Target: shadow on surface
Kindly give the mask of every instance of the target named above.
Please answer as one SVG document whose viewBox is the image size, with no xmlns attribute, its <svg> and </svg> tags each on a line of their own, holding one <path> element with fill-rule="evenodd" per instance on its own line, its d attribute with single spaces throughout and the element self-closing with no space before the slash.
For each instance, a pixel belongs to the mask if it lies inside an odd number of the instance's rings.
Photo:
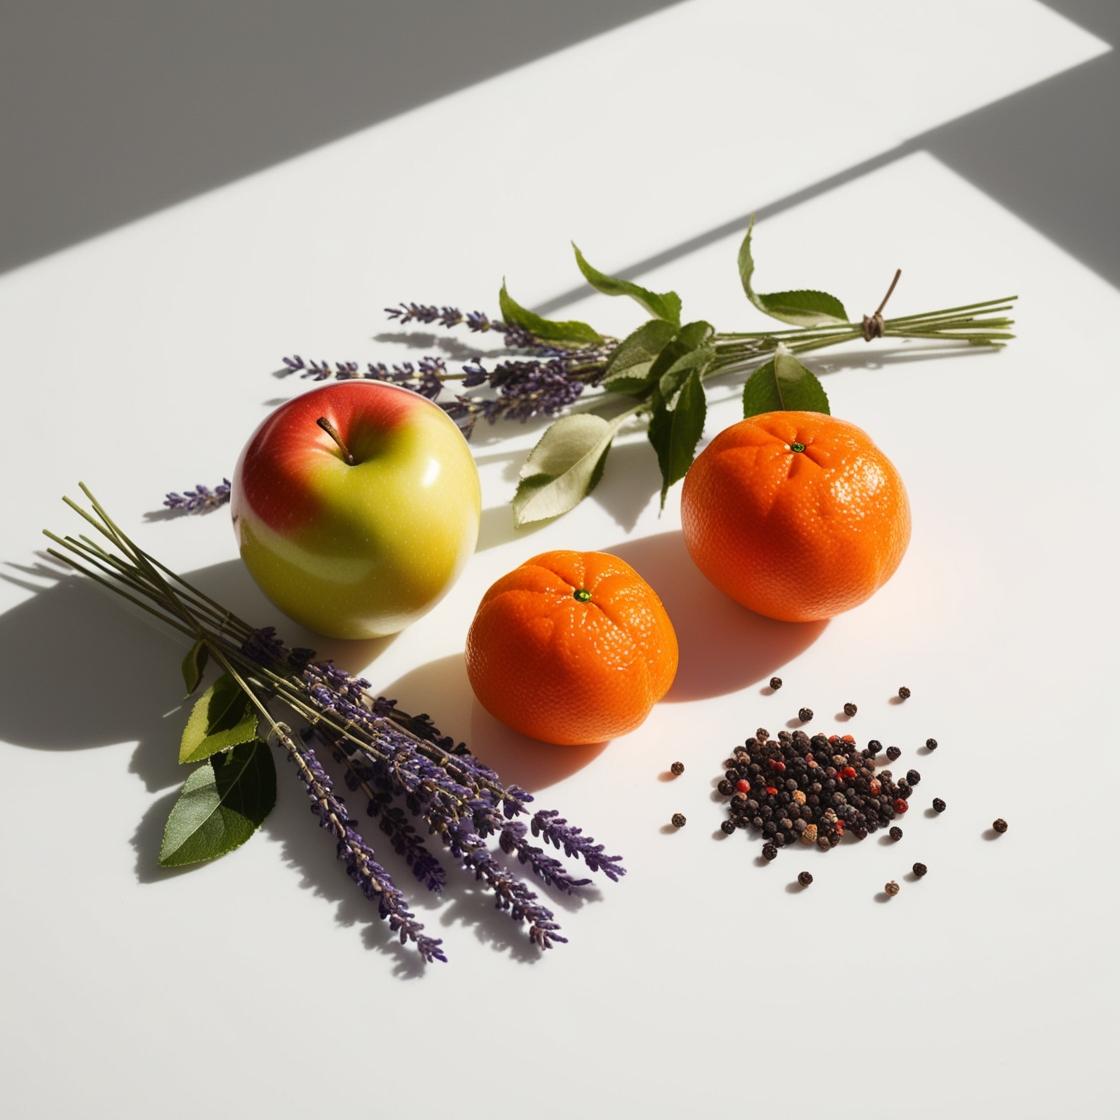
<svg viewBox="0 0 1120 1120">
<path fill-rule="evenodd" d="M 561 5 L 544 0 L 474 0 L 472 4 L 307 4 L 254 0 L 229 3 L 153 4 L 140 0 L 106 0 L 97 3 L 57 2 L 21 5 L 6 17 L 0 44 L 0 102 L 10 109 L 0 119 L 0 148 L 5 158 L 0 205 L 8 218 L 0 245 L 0 272 L 377 123 L 407 110 L 671 5 L 676 0 L 573 0 Z M 500 122 L 477 122 L 481 131 L 500 130 Z"/>
<path fill-rule="evenodd" d="M 623 559 L 641 574 L 661 598 L 673 622 L 680 648 L 678 675 L 665 701 L 689 701 L 730 693 L 769 677 L 820 637 L 827 623 L 786 623 L 768 619 L 742 608 L 713 587 L 692 563 L 679 530 L 627 541 L 602 549 Z"/>
</svg>

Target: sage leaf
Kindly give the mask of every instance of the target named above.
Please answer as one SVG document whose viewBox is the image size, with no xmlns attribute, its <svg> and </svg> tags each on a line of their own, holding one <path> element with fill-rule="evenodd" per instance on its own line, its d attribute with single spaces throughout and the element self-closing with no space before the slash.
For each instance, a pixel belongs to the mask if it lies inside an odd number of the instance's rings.
<svg viewBox="0 0 1120 1120">
<path fill-rule="evenodd" d="M 681 300 L 678 294 L 672 291 L 657 293 L 633 282 L 610 276 L 594 268 L 585 258 L 573 241 L 573 248 L 578 266 L 584 276 L 595 289 L 604 294 L 612 296 L 624 295 L 633 298 L 649 313 L 674 325 L 680 325 L 681 309 Z"/>
<path fill-rule="evenodd" d="M 651 366 L 676 333 L 674 325 L 663 319 L 652 319 L 634 331 L 618 345 L 608 361 L 601 385 L 607 391 L 636 395 L 644 393 L 653 382 Z"/>
<path fill-rule="evenodd" d="M 748 300 L 757 308 L 773 318 L 797 326 L 812 326 L 849 322 L 848 314 L 840 300 L 825 292 L 813 290 L 793 290 L 766 294 L 758 293 L 753 289 L 752 278 L 755 267 L 751 247 L 753 224 L 752 218 L 740 247 L 738 261 L 741 282 Z"/>
<path fill-rule="evenodd" d="M 201 639 L 193 645 L 184 658 L 181 664 L 181 671 L 188 696 L 194 693 L 201 681 L 208 659 L 208 648 Z"/>
<path fill-rule="evenodd" d="M 276 777 L 273 759 L 269 747 L 258 739 L 234 747 L 229 753 L 212 758 L 188 776 L 166 822 L 159 857 L 161 866 L 177 867 L 216 859 L 244 843 L 267 816 L 276 801 Z"/>
<path fill-rule="evenodd" d="M 715 333 L 711 324 L 704 321 L 696 321 L 681 327 L 672 340 L 662 351 L 651 367 L 650 376 L 657 384 L 657 391 L 669 407 L 673 407 L 676 396 L 688 375 L 694 370 L 701 375 L 714 357 L 714 348 L 709 344 Z"/>
<path fill-rule="evenodd" d="M 654 410 L 649 426 L 648 437 L 656 452 L 662 477 L 661 506 L 663 510 L 669 488 L 686 474 L 694 459 L 696 447 L 702 434 L 706 416 L 706 400 L 699 370 L 693 369 L 685 378 L 671 407 L 659 393 L 655 395 Z"/>
<path fill-rule="evenodd" d="M 201 761 L 216 753 L 254 739 L 257 734 L 258 716 L 245 693 L 228 674 L 223 674 L 195 702 L 183 732 L 180 744 L 179 759 L 180 764 Z"/>
<path fill-rule="evenodd" d="M 603 337 L 588 324 L 578 321 L 562 321 L 548 320 L 518 304 L 508 292 L 504 281 L 499 296 L 500 309 L 504 321 L 521 327 L 540 339 L 582 345 L 598 345 L 604 341 Z"/>
<path fill-rule="evenodd" d="M 610 421 L 588 412 L 564 416 L 549 426 L 522 466 L 519 484 L 512 503 L 516 527 L 563 514 L 573 508 L 594 488 L 601 476 L 607 454 L 620 423 L 629 413 Z"/>
<path fill-rule="evenodd" d="M 796 410 L 830 414 L 829 402 L 825 391 L 816 375 L 783 348 L 779 348 L 774 357 L 752 373 L 745 384 L 743 394 L 743 414 L 745 418 L 767 412 Z"/>
</svg>

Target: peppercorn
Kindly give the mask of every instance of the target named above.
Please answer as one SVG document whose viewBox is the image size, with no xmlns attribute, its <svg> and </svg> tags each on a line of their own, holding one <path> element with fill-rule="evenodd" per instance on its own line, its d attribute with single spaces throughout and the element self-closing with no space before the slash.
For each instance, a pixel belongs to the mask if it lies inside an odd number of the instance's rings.
<svg viewBox="0 0 1120 1120">
<path fill-rule="evenodd" d="M 807 707 L 801 707 L 798 712 L 798 717 L 803 723 L 812 720 L 814 715 L 813 710 Z"/>
<path fill-rule="evenodd" d="M 892 841 L 896 842 L 902 839 L 903 835 L 903 830 L 897 826 L 892 826 L 889 830 L 889 835 Z"/>
<path fill-rule="evenodd" d="M 938 745 L 937 739 L 931 738 L 927 738 L 925 745 L 927 750 L 932 751 L 936 749 Z"/>
<path fill-rule="evenodd" d="M 756 736 L 757 740 L 760 744 L 764 744 L 770 737 L 768 730 L 760 727 L 756 731 Z"/>
<path fill-rule="evenodd" d="M 818 834 L 818 829 L 816 824 L 809 823 L 800 835 L 803 842 L 810 844 L 816 842 Z"/>
<path fill-rule="evenodd" d="M 730 835 L 734 833 L 737 826 L 732 820 L 728 819 L 722 822 L 720 827 L 725 834 Z"/>
<path fill-rule="evenodd" d="M 670 771 L 675 776 L 680 776 L 685 770 L 683 762 L 675 761 L 671 764 Z"/>
<path fill-rule="evenodd" d="M 718 783 L 717 789 L 719 793 L 725 796 L 730 796 L 734 791 L 734 787 L 730 781 L 725 778 Z"/>
<path fill-rule="evenodd" d="M 798 883 L 804 888 L 812 884 L 813 880 L 812 874 L 807 871 L 801 871 L 798 876 Z"/>
<path fill-rule="evenodd" d="M 873 739 L 868 742 L 867 749 L 871 754 L 872 756 L 876 755 L 882 751 L 883 747 L 882 743 L 877 740 Z"/>
<path fill-rule="evenodd" d="M 886 748 L 886 756 L 889 760 L 894 761 L 900 757 L 902 752 L 899 747 L 893 745 Z"/>
<path fill-rule="evenodd" d="M 947 807 L 945 801 L 940 798 L 934 798 L 932 802 L 932 807 L 936 813 L 940 814 L 945 811 L 946 807 Z"/>
<path fill-rule="evenodd" d="M 911 691 L 909 687 L 905 686 L 900 686 L 898 690 L 898 697 L 903 700 L 908 699 L 911 695 Z"/>
<path fill-rule="evenodd" d="M 925 864 L 919 862 L 915 862 L 912 867 L 913 874 L 918 878 L 920 878 L 926 875 L 928 869 Z"/>
<path fill-rule="evenodd" d="M 686 817 L 679 812 L 672 815 L 671 822 L 674 827 L 679 829 L 685 826 L 686 822 Z"/>
<path fill-rule="evenodd" d="M 855 716 L 857 713 L 857 705 L 849 701 L 843 705 L 843 712 L 849 717 Z"/>
<path fill-rule="evenodd" d="M 770 861 L 774 860 L 778 854 L 776 845 L 771 842 L 766 842 L 762 848 L 762 855 L 765 860 Z"/>
<path fill-rule="evenodd" d="M 894 880 L 886 882 L 884 889 L 887 895 L 892 897 L 898 894 L 900 890 L 899 884 Z"/>
<path fill-rule="evenodd" d="M 740 779 L 735 783 L 735 788 L 739 793 L 744 794 L 750 792 L 751 787 L 749 782 L 744 779 Z"/>
<path fill-rule="evenodd" d="M 769 684 L 771 689 L 776 690 L 781 689 L 783 682 L 779 676 L 775 676 L 770 679 Z"/>
<path fill-rule="evenodd" d="M 1007 821 L 1001 818 L 997 818 L 993 823 L 992 827 L 996 833 L 1001 834 L 1005 833 L 1007 831 L 1008 827 Z"/>
<path fill-rule="evenodd" d="M 734 764 L 733 759 L 731 763 L 725 771 L 724 777 L 730 782 L 734 782 L 737 781 L 740 775 Z"/>
<path fill-rule="evenodd" d="M 799 805 L 804 805 L 806 802 L 806 795 L 801 789 L 794 789 L 791 796 L 794 802 Z"/>
<path fill-rule="evenodd" d="M 899 797 L 903 798 L 907 798 L 911 795 L 912 791 L 910 784 L 903 780 L 896 783 L 896 792 Z"/>
<path fill-rule="evenodd" d="M 907 783 L 911 786 L 917 785 L 921 779 L 920 773 L 914 769 L 907 770 L 906 779 Z"/>
</svg>

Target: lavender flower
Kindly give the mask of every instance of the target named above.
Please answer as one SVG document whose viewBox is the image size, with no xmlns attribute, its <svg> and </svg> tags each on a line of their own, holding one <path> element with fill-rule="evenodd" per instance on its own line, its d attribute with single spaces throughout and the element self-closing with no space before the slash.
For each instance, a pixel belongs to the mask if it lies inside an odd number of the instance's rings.
<svg viewBox="0 0 1120 1120">
<path fill-rule="evenodd" d="M 212 489 L 202 484 L 182 492 L 170 492 L 166 494 L 163 504 L 167 509 L 184 513 L 195 513 L 206 512 L 220 507 L 230 500 L 230 481 L 224 478 L 221 483 Z"/>
</svg>

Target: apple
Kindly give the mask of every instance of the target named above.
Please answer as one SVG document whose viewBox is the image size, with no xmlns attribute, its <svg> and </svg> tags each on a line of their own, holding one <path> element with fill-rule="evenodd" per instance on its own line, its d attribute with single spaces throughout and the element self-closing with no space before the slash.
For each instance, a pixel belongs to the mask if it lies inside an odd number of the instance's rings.
<svg viewBox="0 0 1120 1120">
<path fill-rule="evenodd" d="M 334 383 L 299 396 L 270 413 L 248 441 L 236 466 L 231 492 L 231 513 L 242 559 L 260 588 L 281 611 L 310 629 L 328 637 L 355 639 L 395 634 L 429 610 L 451 586 L 475 547 L 480 519 L 480 485 L 472 454 L 459 428 L 438 405 L 409 390 L 382 382 L 355 380 Z"/>
</svg>

